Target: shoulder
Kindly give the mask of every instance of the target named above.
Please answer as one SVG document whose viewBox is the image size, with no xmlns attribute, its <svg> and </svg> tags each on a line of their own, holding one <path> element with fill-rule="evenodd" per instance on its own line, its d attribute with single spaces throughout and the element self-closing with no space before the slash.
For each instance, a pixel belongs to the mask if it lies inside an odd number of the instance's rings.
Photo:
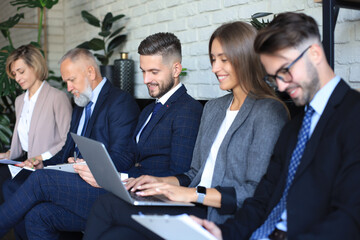
<svg viewBox="0 0 360 240">
<path fill-rule="evenodd" d="M 56 98 L 68 99 L 67 94 L 63 91 L 54 87 L 49 85 L 49 86 L 48 90 L 50 94 Z"/>
<path fill-rule="evenodd" d="M 25 92 L 16 97 L 15 102 L 15 106 L 17 106 L 23 102 L 24 100 Z"/>
<path fill-rule="evenodd" d="M 176 108 L 182 111 L 187 111 L 185 110 L 194 111 L 202 111 L 203 107 L 201 103 L 192 97 L 186 92 L 185 92 L 177 98 L 173 103 L 175 106 L 176 104 Z"/>
<path fill-rule="evenodd" d="M 221 106 L 224 105 L 229 105 L 232 100 L 233 96 L 232 94 L 228 94 L 226 95 L 225 95 L 221 97 L 209 100 L 206 104 L 205 106 L 208 108 L 211 108 L 216 106 L 217 108 L 220 104 Z"/>
<path fill-rule="evenodd" d="M 283 124 L 289 119 L 287 110 L 284 104 L 278 100 L 273 99 L 269 98 L 266 98 L 262 99 L 257 99 L 254 104 L 252 110 L 250 114 L 251 117 L 255 119 L 255 121 L 266 123 L 268 124 L 281 123 Z"/>
</svg>

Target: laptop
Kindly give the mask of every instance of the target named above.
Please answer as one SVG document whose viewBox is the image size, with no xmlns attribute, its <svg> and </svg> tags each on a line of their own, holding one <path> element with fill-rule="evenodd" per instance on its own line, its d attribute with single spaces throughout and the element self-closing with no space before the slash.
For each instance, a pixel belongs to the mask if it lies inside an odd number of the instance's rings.
<svg viewBox="0 0 360 240">
<path fill-rule="evenodd" d="M 142 206 L 195 206 L 195 204 L 189 203 L 171 201 L 166 197 L 162 195 L 150 196 L 142 197 L 144 196 L 139 196 L 132 192 L 128 191 L 121 180 L 121 175 L 116 169 L 111 158 L 104 145 L 100 142 L 84 137 L 71 133 L 71 135 L 75 142 L 98 184 L 105 189 L 110 192 L 127 202 L 133 205 Z"/>
</svg>

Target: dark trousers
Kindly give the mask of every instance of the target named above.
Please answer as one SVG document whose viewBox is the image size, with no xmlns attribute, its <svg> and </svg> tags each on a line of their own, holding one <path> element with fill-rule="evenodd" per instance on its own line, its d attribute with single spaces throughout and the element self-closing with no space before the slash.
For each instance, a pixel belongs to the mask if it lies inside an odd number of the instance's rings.
<svg viewBox="0 0 360 240">
<path fill-rule="evenodd" d="M 193 207 L 169 207 L 147 206 L 133 206 L 110 193 L 102 196 L 94 203 L 88 219 L 84 236 L 84 240 L 102 239 L 100 240 L 115 239 L 161 239 L 160 237 L 141 225 L 131 218 L 131 214 L 137 214 L 140 212 L 144 214 L 156 214 L 163 215 L 161 214 L 176 215 L 185 213 L 197 216 L 201 218 L 206 218 L 207 208 L 201 205 Z"/>
<path fill-rule="evenodd" d="M 3 192 L 3 185 L 7 180 L 11 179 L 11 175 L 7 165 L 3 164 L 0 164 L 0 204 L 2 204 L 5 200 Z"/>
<path fill-rule="evenodd" d="M 25 217 L 26 232 L 29 239 L 59 239 L 59 231 L 82 231 L 85 227 L 86 220 L 90 209 L 93 203 L 101 194 L 105 193 L 105 190 L 92 187 L 84 181 L 76 174 L 50 170 L 37 170 L 31 174 L 28 178 L 9 199 L 4 204 L 0 205 L 0 238 L 11 228 L 16 225 Z"/>
<path fill-rule="evenodd" d="M 12 179 L 10 179 L 4 182 L 3 187 L 3 192 L 5 200 L 10 199 L 11 197 L 25 181 L 28 178 L 32 172 L 28 170 L 22 170 Z M 15 234 L 16 240 L 26 240 L 28 239 L 26 233 L 24 220 L 20 220 L 22 221 L 14 227 L 14 232 Z"/>
</svg>

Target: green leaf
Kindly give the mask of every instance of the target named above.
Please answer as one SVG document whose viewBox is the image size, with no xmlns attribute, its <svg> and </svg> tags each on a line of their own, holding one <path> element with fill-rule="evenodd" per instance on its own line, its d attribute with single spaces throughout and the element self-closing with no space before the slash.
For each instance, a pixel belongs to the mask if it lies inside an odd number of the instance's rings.
<svg viewBox="0 0 360 240">
<path fill-rule="evenodd" d="M 98 34 L 103 37 L 106 37 L 110 35 L 111 33 L 111 31 L 101 31 L 103 32 L 99 32 Z"/>
<path fill-rule="evenodd" d="M 94 55 L 101 63 L 101 65 L 107 65 L 108 61 L 108 58 L 106 56 L 99 54 L 94 54 Z"/>
<path fill-rule="evenodd" d="M 7 39 L 8 35 L 9 35 L 9 31 L 7 30 L 1 30 L 1 32 L 5 39 Z"/>
<path fill-rule="evenodd" d="M 56 4 L 58 3 L 58 0 L 12 0 L 10 3 L 11 5 L 16 6 L 20 6 L 16 9 L 20 10 L 19 9 L 27 7 L 28 8 L 45 8 L 43 7 L 50 9 Z"/>
<path fill-rule="evenodd" d="M 38 0 L 13 0 L 9 3 L 14 6 L 20 5 L 19 6 L 17 9 L 18 10 L 22 8 L 26 8 L 24 7 L 31 8 L 43 8 L 43 6 L 42 6 L 40 1 Z"/>
<path fill-rule="evenodd" d="M 7 30 L 15 26 L 19 22 L 21 18 L 23 19 L 24 17 L 24 13 L 20 13 L 22 14 L 17 14 L 11 17 L 7 20 L 3 22 L 0 23 L 0 29 L 3 30 Z"/>
<path fill-rule="evenodd" d="M 40 0 L 43 2 L 42 6 L 48 8 L 46 9 L 50 9 L 59 2 L 58 1 L 58 0 Z"/>
<path fill-rule="evenodd" d="M 81 13 L 81 15 L 85 22 L 89 23 L 89 24 L 94 26 L 96 27 L 100 27 L 100 20 L 88 12 L 84 10 Z"/>
<path fill-rule="evenodd" d="M 111 40 L 112 41 L 108 44 L 107 51 L 109 52 L 113 50 L 117 47 L 122 43 L 126 41 L 126 35 L 120 35 L 118 36 Z"/>
<path fill-rule="evenodd" d="M 112 12 L 111 14 L 110 12 L 106 14 L 103 20 L 102 25 L 102 31 L 109 31 L 111 29 L 112 25 L 111 19 L 113 18 Z"/>
<path fill-rule="evenodd" d="M 89 45 L 90 49 L 95 51 L 102 50 L 105 48 L 105 43 L 102 39 L 96 38 L 94 38 L 89 41 Z"/>
<path fill-rule="evenodd" d="M 115 31 L 111 34 L 109 38 L 111 38 L 115 36 L 121 32 L 125 27 L 121 27 Z"/>
<path fill-rule="evenodd" d="M 90 49 L 89 42 L 90 41 L 86 41 L 81 44 L 76 47 L 79 48 L 88 49 L 89 50 Z"/>
<path fill-rule="evenodd" d="M 253 18 L 259 18 L 267 16 L 272 14 L 274 13 L 266 12 L 259 12 L 254 14 L 250 17 Z"/>
<path fill-rule="evenodd" d="M 117 15 L 111 18 L 113 19 L 109 20 L 112 22 L 110 23 L 113 23 L 118 20 L 126 16 L 124 14 L 120 14 L 118 15 Z"/>
</svg>

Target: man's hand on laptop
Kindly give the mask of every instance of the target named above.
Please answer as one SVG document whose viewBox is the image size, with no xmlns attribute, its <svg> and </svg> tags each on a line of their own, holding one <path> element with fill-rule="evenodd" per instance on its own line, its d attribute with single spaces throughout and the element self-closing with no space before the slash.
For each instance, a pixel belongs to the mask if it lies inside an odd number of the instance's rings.
<svg viewBox="0 0 360 240">
<path fill-rule="evenodd" d="M 89 184 L 94 187 L 100 188 L 100 187 L 96 181 L 89 168 L 86 164 L 76 164 L 76 162 L 73 166 L 76 173 L 77 172 L 81 178 Z M 74 163 L 74 159 L 72 158 L 71 160 L 70 158 L 68 159 L 69 163 Z M 77 159 L 77 162 L 84 162 L 84 160 L 82 159 Z"/>
<path fill-rule="evenodd" d="M 127 189 L 127 190 L 131 190 L 133 192 L 137 191 L 142 185 L 149 183 L 156 183 L 163 182 L 161 178 L 148 175 L 143 175 L 137 178 L 129 178 L 123 181 L 126 183 L 125 185 Z"/>
</svg>

